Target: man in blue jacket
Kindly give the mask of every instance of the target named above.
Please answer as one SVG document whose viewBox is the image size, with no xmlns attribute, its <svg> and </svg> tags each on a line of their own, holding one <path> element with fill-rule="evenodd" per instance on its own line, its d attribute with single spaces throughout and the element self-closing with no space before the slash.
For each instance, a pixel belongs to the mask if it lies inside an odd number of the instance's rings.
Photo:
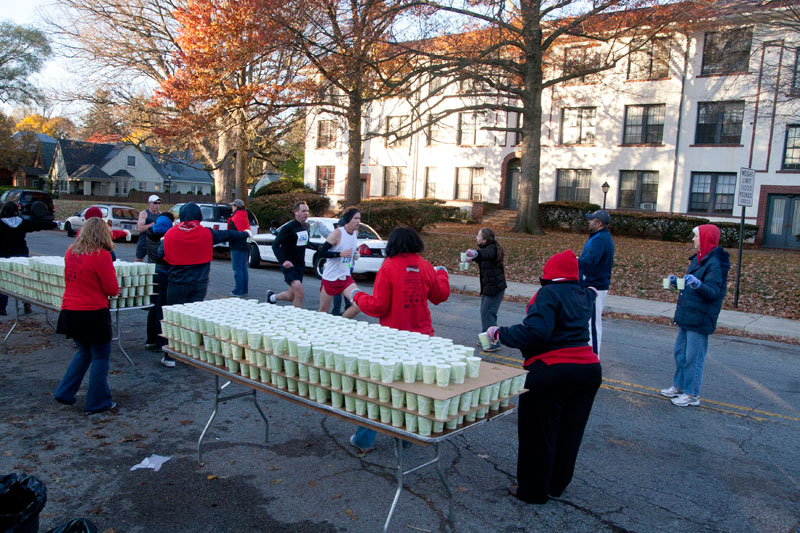
<svg viewBox="0 0 800 533">
<path fill-rule="evenodd" d="M 590 343 L 595 354 L 599 355 L 602 337 L 602 312 L 608 292 L 614 255 L 614 244 L 608 228 L 611 221 L 609 213 L 604 210 L 599 210 L 585 215 L 589 223 L 590 237 L 583 249 L 578 260 L 580 283 L 586 287 L 593 287 L 597 292 L 594 311 L 589 324 L 590 332 Z"/>
</svg>

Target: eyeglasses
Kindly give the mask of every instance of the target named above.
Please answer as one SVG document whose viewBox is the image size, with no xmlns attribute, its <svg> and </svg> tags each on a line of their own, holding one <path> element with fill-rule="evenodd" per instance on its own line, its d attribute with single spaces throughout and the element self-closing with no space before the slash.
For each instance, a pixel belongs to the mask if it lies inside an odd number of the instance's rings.
<svg viewBox="0 0 800 533">
<path fill-rule="evenodd" d="M 161 201 L 155 201 L 157 202 L 153 202 L 153 204 L 161 204 Z"/>
</svg>

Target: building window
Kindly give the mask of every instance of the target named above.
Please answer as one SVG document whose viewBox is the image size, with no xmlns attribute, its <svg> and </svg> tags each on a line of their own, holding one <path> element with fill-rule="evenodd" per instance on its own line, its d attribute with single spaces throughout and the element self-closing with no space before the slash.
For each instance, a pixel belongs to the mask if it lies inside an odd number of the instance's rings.
<svg viewBox="0 0 800 533">
<path fill-rule="evenodd" d="M 521 112 L 509 112 L 507 119 L 511 130 L 512 146 L 518 146 L 522 143 L 523 137 L 522 127 L 523 125 L 523 116 Z"/>
<path fill-rule="evenodd" d="M 406 122 L 408 118 L 407 116 L 391 116 L 386 118 L 386 130 L 387 134 L 386 147 L 403 147 L 408 146 L 410 137 L 406 136 L 400 139 L 397 138 L 406 134 L 408 129 L 403 127 L 404 122 Z"/>
<path fill-rule="evenodd" d="M 656 104 L 654 105 L 638 105 L 626 106 L 625 111 L 625 116 L 623 140 L 623 144 L 657 144 L 662 142 L 665 114 L 665 104 Z"/>
<path fill-rule="evenodd" d="M 736 173 L 692 173 L 691 180 L 689 211 L 711 214 L 732 214 L 736 184 Z"/>
<path fill-rule="evenodd" d="M 472 146 L 482 144 L 483 139 L 481 135 L 481 127 L 482 123 L 480 114 L 476 113 L 459 113 L 459 124 L 457 136 L 457 144 L 460 146 Z"/>
<path fill-rule="evenodd" d="M 436 183 L 435 179 L 436 167 L 425 167 L 425 183 L 424 198 L 436 198 Z"/>
<path fill-rule="evenodd" d="M 800 170 L 800 125 L 788 125 L 787 128 L 784 154 L 783 158 L 782 169 L 787 170 Z"/>
<path fill-rule="evenodd" d="M 335 147 L 336 135 L 336 122 L 333 120 L 321 120 L 318 122 L 317 143 L 316 148 L 321 149 L 331 148 Z"/>
<path fill-rule="evenodd" d="M 790 90 L 790 95 L 795 96 L 800 96 L 800 48 L 795 49 L 795 58 L 791 85 Z"/>
<path fill-rule="evenodd" d="M 669 71 L 669 52 L 670 40 L 667 36 L 663 38 L 657 38 L 644 42 L 635 39 L 630 46 L 637 50 L 631 53 L 629 57 L 627 80 L 653 80 L 668 77 Z"/>
<path fill-rule="evenodd" d="M 695 144 L 740 144 L 745 103 L 741 101 L 731 101 L 727 102 L 702 102 L 698 104 L 698 117 Z"/>
<path fill-rule="evenodd" d="M 596 107 L 582 107 L 580 108 L 566 108 L 562 109 L 561 125 L 561 144 L 593 144 L 595 140 L 595 125 Z"/>
<path fill-rule="evenodd" d="M 317 191 L 323 194 L 329 194 L 333 192 L 335 175 L 335 166 L 318 166 L 316 169 L 316 187 Z"/>
<path fill-rule="evenodd" d="M 557 169 L 557 184 L 556 201 L 571 201 L 588 202 L 591 177 L 591 169 Z"/>
<path fill-rule="evenodd" d="M 145 182 L 138 182 L 139 191 L 147 191 Z"/>
<path fill-rule="evenodd" d="M 482 200 L 482 188 L 483 168 L 465 167 L 460 167 L 456 169 L 455 199 L 459 200 L 476 201 Z"/>
<path fill-rule="evenodd" d="M 659 174 L 657 171 L 646 171 L 626 170 L 620 172 L 620 178 L 618 208 L 646 210 L 654 211 L 657 205 Z"/>
<path fill-rule="evenodd" d="M 563 75 L 570 78 L 564 82 L 569 84 L 590 83 L 595 83 L 598 81 L 596 73 L 586 74 L 586 70 L 591 68 L 599 62 L 593 46 L 576 46 L 565 48 L 565 54 L 563 68 Z"/>
<path fill-rule="evenodd" d="M 703 53 L 703 60 L 701 72 L 703 75 L 736 73 L 747 72 L 749 68 L 750 54 L 752 39 L 752 28 L 736 28 L 727 30 L 706 32 Z"/>
<path fill-rule="evenodd" d="M 127 156 L 127 166 L 131 167 L 135 167 L 136 165 L 136 160 L 135 156 Z"/>
<path fill-rule="evenodd" d="M 405 189 L 405 184 L 404 167 L 384 167 L 384 196 L 391 197 L 396 197 L 401 195 Z"/>
</svg>

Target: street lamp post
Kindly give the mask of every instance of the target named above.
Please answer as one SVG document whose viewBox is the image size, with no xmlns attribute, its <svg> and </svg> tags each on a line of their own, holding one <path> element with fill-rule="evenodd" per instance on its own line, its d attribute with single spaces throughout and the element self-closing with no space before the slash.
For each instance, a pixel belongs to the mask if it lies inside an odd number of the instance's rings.
<svg viewBox="0 0 800 533">
<path fill-rule="evenodd" d="M 168 202 L 167 202 L 171 207 L 171 174 L 168 174 L 167 179 L 167 186 Z"/>
<path fill-rule="evenodd" d="M 606 180 L 601 186 L 604 195 L 603 202 L 603 208 L 605 211 L 606 205 L 606 200 L 607 194 L 610 189 L 610 185 L 609 185 Z"/>
</svg>

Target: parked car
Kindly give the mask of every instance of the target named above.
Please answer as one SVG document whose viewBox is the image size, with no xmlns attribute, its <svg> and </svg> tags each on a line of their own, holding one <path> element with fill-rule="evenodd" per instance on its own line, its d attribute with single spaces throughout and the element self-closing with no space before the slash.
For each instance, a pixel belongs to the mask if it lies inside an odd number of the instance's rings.
<svg viewBox="0 0 800 533">
<path fill-rule="evenodd" d="M 223 230 L 227 229 L 227 223 L 233 212 L 232 207 L 226 204 L 206 203 L 197 203 L 201 210 L 203 219 L 200 223 L 204 226 L 214 230 Z M 247 209 L 251 232 L 255 235 L 259 230 L 259 222 L 251 210 Z M 175 215 L 175 223 L 179 222 L 179 212 L 184 203 L 178 203 L 169 210 Z M 228 247 L 228 243 L 222 243 L 215 246 L 218 247 Z"/>
<path fill-rule="evenodd" d="M 361 255 L 355 263 L 353 273 L 363 273 L 374 274 L 378 272 L 386 256 L 385 251 L 386 243 L 374 229 L 363 223 L 358 228 L 358 245 L 357 252 Z M 312 269 L 317 276 L 321 278 L 325 260 L 316 253 L 324 243 L 326 238 L 322 233 L 328 233 L 338 227 L 338 218 L 311 217 L 307 220 L 310 227 L 309 244 L 306 249 L 305 266 Z M 271 246 L 277 234 L 283 226 L 276 229 L 271 229 L 269 233 L 254 234 L 250 252 L 250 267 L 258 267 L 261 262 L 278 263 Z M 323 226 L 329 231 L 321 232 Z"/>
<path fill-rule="evenodd" d="M 11 189 L 0 195 L 0 204 L 10 201 L 16 202 L 19 206 L 20 217 L 29 220 L 32 218 L 47 221 L 53 221 L 55 217 L 55 209 L 52 196 L 48 192 L 37 190 Z"/>
<path fill-rule="evenodd" d="M 130 232 L 132 236 L 138 236 L 139 234 L 137 225 L 138 221 L 139 211 L 135 208 L 131 206 L 107 204 L 94 204 L 93 206 L 89 206 L 65 220 L 62 226 L 67 235 L 71 237 L 75 236 L 82 227 L 85 222 L 85 213 L 91 207 L 98 207 L 101 211 L 102 217 L 112 230 L 126 230 Z"/>
</svg>

